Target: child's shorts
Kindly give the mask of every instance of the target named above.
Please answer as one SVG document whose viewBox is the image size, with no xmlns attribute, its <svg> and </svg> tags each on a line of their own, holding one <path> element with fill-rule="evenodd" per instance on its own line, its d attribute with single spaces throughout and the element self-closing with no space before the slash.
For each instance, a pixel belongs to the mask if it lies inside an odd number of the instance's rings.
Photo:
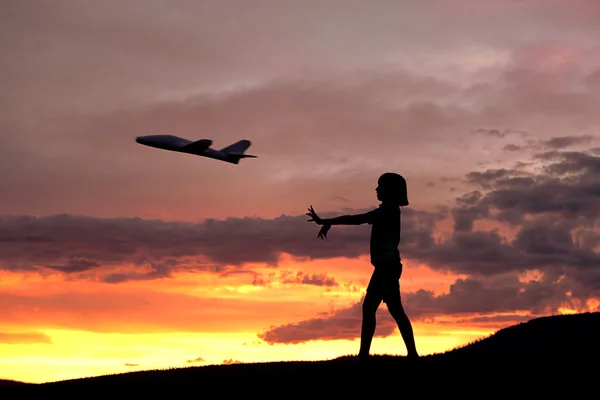
<svg viewBox="0 0 600 400">
<path fill-rule="evenodd" d="M 390 265 L 382 265 L 376 266 L 369 282 L 367 289 L 367 296 L 373 297 L 386 303 L 399 300 L 400 292 L 400 285 L 399 281 L 402 273 L 402 264 L 400 263 Z"/>
</svg>

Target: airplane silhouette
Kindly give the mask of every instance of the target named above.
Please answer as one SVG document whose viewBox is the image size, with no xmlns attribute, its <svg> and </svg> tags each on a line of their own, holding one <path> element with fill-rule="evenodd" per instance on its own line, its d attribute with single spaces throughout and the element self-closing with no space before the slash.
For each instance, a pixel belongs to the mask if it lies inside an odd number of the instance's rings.
<svg viewBox="0 0 600 400">
<path fill-rule="evenodd" d="M 202 139 L 197 141 L 193 141 L 175 136 L 171 135 L 151 135 L 147 136 L 140 136 L 136 138 L 136 142 L 151 147 L 190 154 L 202 156 L 219 160 L 235 164 L 238 164 L 241 158 L 258 158 L 256 156 L 243 153 L 250 147 L 251 143 L 249 140 L 241 140 L 226 147 L 220 150 L 216 150 L 210 147 L 212 144 L 212 140 L 206 139 Z"/>
</svg>

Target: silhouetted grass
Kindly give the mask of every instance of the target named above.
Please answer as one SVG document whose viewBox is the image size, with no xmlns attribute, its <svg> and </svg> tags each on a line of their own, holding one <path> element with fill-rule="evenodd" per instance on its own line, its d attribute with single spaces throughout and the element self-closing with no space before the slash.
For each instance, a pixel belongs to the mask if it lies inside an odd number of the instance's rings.
<svg viewBox="0 0 600 400">
<path fill-rule="evenodd" d="M 416 363 L 401 356 L 376 355 L 366 362 L 360 362 L 351 355 L 325 361 L 299 362 L 276 362 L 205 366 L 133 372 L 35 385 L 29 384 L 2 390 L 2 393 L 12 393 L 20 398 L 51 397 L 62 395 L 93 396 L 154 397 L 161 390 L 193 397 L 217 396 L 248 395 L 272 398 L 306 396 L 319 396 L 325 393 L 352 397 L 367 391 L 374 396 L 390 392 L 388 396 L 403 397 L 395 388 L 399 385 L 419 391 L 465 395 L 467 387 L 476 393 L 480 385 L 487 394 L 501 390 L 523 390 L 525 384 L 535 389 L 538 396 L 543 388 L 556 396 L 558 388 L 557 384 L 573 373 L 578 377 L 577 385 L 569 388 L 570 395 L 586 381 L 586 377 L 598 372 L 600 357 L 600 312 L 538 318 L 503 329 L 488 337 L 444 353 L 424 356 Z"/>
<path fill-rule="evenodd" d="M 10 380 L 0 379 L 0 388 L 12 387 L 19 386 L 27 385 L 26 383 Z"/>
</svg>

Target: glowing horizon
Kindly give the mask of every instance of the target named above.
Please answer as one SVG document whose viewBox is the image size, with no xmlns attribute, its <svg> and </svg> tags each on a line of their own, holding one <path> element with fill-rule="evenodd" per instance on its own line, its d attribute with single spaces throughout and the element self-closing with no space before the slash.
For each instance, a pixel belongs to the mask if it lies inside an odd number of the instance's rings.
<svg viewBox="0 0 600 400">
<path fill-rule="evenodd" d="M 1 344 L 0 378 L 36 383 L 132 371 L 241 362 L 300 361 L 324 360 L 358 353 L 359 337 L 337 340 L 311 340 L 296 344 L 268 344 L 257 336 L 272 326 L 319 317 L 325 318 L 360 301 L 369 273 L 368 257 L 299 262 L 287 255 L 276 270 L 284 276 L 256 286 L 246 274 L 236 274 L 226 277 L 215 277 L 213 273 L 178 273 L 169 278 L 135 282 L 129 285 L 107 285 L 98 281 L 65 280 L 58 272 L 46 276 L 3 273 L 0 285 L 2 293 L 46 299 L 49 309 L 34 308 L 30 314 L 22 313 L 22 319 L 4 325 L 3 331 L 23 343 Z M 512 324 L 519 315 L 530 318 L 526 313 L 509 313 L 506 322 L 468 322 L 469 318 L 481 314 L 466 314 L 460 317 L 439 317 L 431 321 L 417 319 L 412 322 L 420 355 L 440 353 L 462 346 Z M 448 287 L 440 283 L 447 275 L 419 265 L 405 268 L 402 294 L 428 288 L 437 295 L 447 293 Z M 328 288 L 289 281 L 299 272 L 324 269 L 326 264 L 328 273 L 337 278 L 339 286 Z M 372 354 L 388 354 L 405 355 L 406 351 L 398 331 L 395 327 L 388 337 L 374 337 Z M 386 307 L 382 304 L 378 318 L 389 326 Z M 253 274 L 274 271 L 273 267 L 255 268 Z M 35 315 L 45 311 L 45 318 L 36 323 Z M 99 309 L 104 299 L 112 300 Z M 248 307 L 254 310 L 254 314 L 248 314 Z M 62 298 L 62 303 L 56 303 L 56 298 Z M 491 317 L 503 316 L 492 312 Z M 78 318 L 67 318 L 70 313 Z M 146 308 L 140 305 L 148 301 Z"/>
</svg>

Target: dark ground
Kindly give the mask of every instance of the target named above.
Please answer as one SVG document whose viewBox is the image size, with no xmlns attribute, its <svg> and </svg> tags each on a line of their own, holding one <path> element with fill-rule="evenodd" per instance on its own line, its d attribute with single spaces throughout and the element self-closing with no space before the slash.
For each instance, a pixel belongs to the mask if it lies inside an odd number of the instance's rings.
<svg viewBox="0 0 600 400">
<path fill-rule="evenodd" d="M 353 398 L 393 397 L 400 398 L 418 397 L 494 398 L 507 395 L 516 398 L 546 398 L 571 397 L 598 398 L 600 385 L 600 312 L 539 318 L 501 330 L 489 337 L 463 347 L 441 354 L 425 356 L 415 363 L 400 356 L 376 356 L 362 364 L 352 356 L 326 361 L 304 362 L 282 362 L 222 365 L 136 372 L 39 384 L 22 384 L 0 380 L 0 399 L 69 398 L 136 398 L 165 396 L 202 398 L 208 396 L 226 398 L 243 395 L 254 398 L 286 398 L 331 396 Z"/>
</svg>

